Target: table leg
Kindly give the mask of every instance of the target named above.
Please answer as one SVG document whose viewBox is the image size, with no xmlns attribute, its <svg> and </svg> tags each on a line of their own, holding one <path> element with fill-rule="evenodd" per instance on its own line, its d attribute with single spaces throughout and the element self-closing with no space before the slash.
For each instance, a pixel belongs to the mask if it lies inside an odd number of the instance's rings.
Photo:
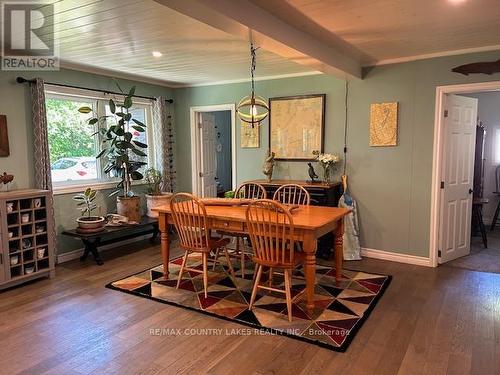
<svg viewBox="0 0 500 375">
<path fill-rule="evenodd" d="M 483 221 L 482 212 L 482 207 L 477 207 L 476 209 L 479 228 L 482 236 L 483 244 L 485 248 L 488 248 L 487 237 L 486 229 Z"/>
<path fill-rule="evenodd" d="M 342 276 L 343 252 L 343 243 L 344 225 L 344 221 L 342 218 L 339 222 L 337 227 L 334 232 L 335 238 L 334 242 L 335 262 L 335 273 L 336 281 L 338 282 L 341 280 Z"/>
<path fill-rule="evenodd" d="M 92 254 L 96 263 L 100 266 L 104 264 L 102 260 L 98 251 L 98 247 L 100 243 L 100 238 L 99 237 L 94 240 L 94 241 L 83 239 L 85 240 L 82 240 L 85 245 L 84 255 L 79 259 L 84 260 L 85 260 L 89 253 L 93 253 Z"/>
<path fill-rule="evenodd" d="M 153 231 L 152 235 L 150 239 L 150 243 L 154 243 L 156 240 L 159 234 L 159 229 L 158 224 L 153 224 Z"/>
<path fill-rule="evenodd" d="M 164 278 L 166 281 L 169 277 L 169 263 L 170 243 L 170 239 L 169 226 L 166 222 L 165 216 L 160 214 L 160 220 L 161 242 L 161 248 L 163 264 L 164 272 Z"/>
<path fill-rule="evenodd" d="M 303 250 L 305 254 L 305 261 L 304 268 L 306 283 L 306 293 L 307 301 L 306 305 L 308 312 L 312 312 L 314 308 L 314 294 L 315 284 L 316 262 L 316 256 L 317 240 L 312 234 L 305 236 L 303 243 Z"/>
</svg>

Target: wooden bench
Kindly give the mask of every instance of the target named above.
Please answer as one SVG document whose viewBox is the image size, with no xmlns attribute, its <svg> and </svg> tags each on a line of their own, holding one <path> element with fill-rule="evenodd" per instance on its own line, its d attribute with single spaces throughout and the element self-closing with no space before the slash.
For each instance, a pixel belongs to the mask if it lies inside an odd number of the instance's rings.
<svg viewBox="0 0 500 375">
<path fill-rule="evenodd" d="M 150 241 L 153 243 L 157 238 L 159 233 L 158 226 L 158 219 L 144 216 L 139 224 L 127 225 L 114 227 L 110 226 L 105 228 L 103 231 L 92 234 L 86 234 L 78 233 L 76 229 L 67 230 L 61 233 L 64 235 L 82 240 L 84 247 L 84 253 L 80 258 L 81 262 L 85 260 L 91 252 L 95 260 L 98 265 L 103 265 L 103 262 L 99 254 L 98 247 L 101 246 L 129 239 L 148 234 L 152 234 Z"/>
</svg>

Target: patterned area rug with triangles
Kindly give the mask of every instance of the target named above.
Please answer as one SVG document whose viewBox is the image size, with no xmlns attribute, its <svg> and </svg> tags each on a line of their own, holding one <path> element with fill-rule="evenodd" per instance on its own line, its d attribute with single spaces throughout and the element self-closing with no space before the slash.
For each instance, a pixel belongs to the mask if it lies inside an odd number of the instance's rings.
<svg viewBox="0 0 500 375">
<path fill-rule="evenodd" d="M 391 280 L 391 276 L 382 275 L 344 269 L 341 281 L 337 283 L 334 278 L 335 270 L 330 267 L 317 265 L 315 295 L 315 310 L 308 314 L 306 307 L 305 284 L 304 274 L 300 268 L 294 271 L 292 284 L 293 312 L 293 322 L 288 321 L 284 294 L 259 290 L 253 311 L 249 311 L 248 306 L 253 284 L 253 270 L 251 261 L 247 262 L 244 279 L 238 266 L 239 262 L 234 260 L 238 288 L 234 283 L 227 266 L 218 264 L 214 270 L 209 264 L 209 277 L 208 298 L 204 298 L 202 274 L 185 272 L 180 287 L 176 289 L 177 278 L 182 258 L 177 258 L 170 262 L 170 280 L 163 280 L 163 265 L 158 266 L 120 280 L 110 283 L 107 287 L 160 302 L 186 308 L 270 332 L 288 336 L 337 351 L 345 351 L 362 324 L 367 318 Z M 201 259 L 191 254 L 188 260 L 189 267 L 202 270 Z M 273 287 L 283 288 L 284 283 L 283 276 L 274 274 Z"/>
</svg>

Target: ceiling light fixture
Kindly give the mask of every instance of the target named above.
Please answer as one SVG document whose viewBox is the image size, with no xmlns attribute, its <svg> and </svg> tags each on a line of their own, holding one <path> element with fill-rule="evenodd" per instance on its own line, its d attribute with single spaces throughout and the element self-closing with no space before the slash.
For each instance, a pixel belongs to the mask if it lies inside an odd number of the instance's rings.
<svg viewBox="0 0 500 375">
<path fill-rule="evenodd" d="M 262 97 L 255 94 L 255 81 L 254 77 L 256 65 L 256 52 L 258 48 L 254 47 L 251 37 L 250 38 L 251 69 L 251 94 L 242 98 L 238 104 L 237 109 L 238 116 L 243 121 L 252 125 L 252 128 L 259 125 L 269 114 L 269 108 L 265 99 Z"/>
<path fill-rule="evenodd" d="M 152 54 L 154 57 L 158 57 L 157 58 L 162 56 L 163 54 L 161 52 L 157 51 L 153 51 Z"/>
</svg>

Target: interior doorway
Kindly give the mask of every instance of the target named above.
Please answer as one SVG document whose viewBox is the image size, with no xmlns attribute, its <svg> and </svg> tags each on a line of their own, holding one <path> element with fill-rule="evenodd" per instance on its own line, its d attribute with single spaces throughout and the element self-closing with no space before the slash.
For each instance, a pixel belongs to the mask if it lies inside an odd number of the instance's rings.
<svg viewBox="0 0 500 375">
<path fill-rule="evenodd" d="M 495 209 L 499 204 L 500 194 L 496 194 L 496 168 L 500 163 L 500 82 L 437 87 L 433 169 L 433 181 L 431 215 L 431 263 L 435 266 L 443 263 L 464 268 L 474 269 L 474 263 L 479 271 L 483 270 L 474 256 L 488 247 L 494 242 L 498 248 L 496 264 L 500 274 L 500 226 L 497 234 L 496 226 L 491 224 Z M 498 144 L 495 136 L 498 127 Z M 497 105 L 491 105 L 496 100 Z"/>
<path fill-rule="evenodd" d="M 236 153 L 235 104 L 226 104 L 222 105 L 191 107 L 191 132 L 192 148 L 191 152 L 192 170 L 192 180 L 193 194 L 203 197 L 210 197 L 223 196 L 225 191 L 234 190 L 236 183 Z"/>
</svg>

